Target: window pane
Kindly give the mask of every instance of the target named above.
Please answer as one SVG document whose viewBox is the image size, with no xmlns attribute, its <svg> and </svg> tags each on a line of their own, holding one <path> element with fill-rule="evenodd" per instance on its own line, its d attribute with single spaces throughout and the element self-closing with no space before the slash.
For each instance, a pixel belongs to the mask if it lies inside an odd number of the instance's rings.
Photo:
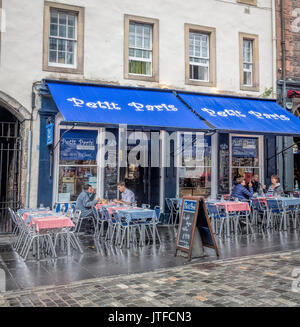
<svg viewBox="0 0 300 327">
<path fill-rule="evenodd" d="M 143 25 L 141 24 L 136 24 L 135 32 L 137 34 L 135 35 L 142 36 L 143 32 Z"/>
<path fill-rule="evenodd" d="M 129 49 L 129 56 L 132 57 L 134 56 L 134 49 L 130 48 Z"/>
<path fill-rule="evenodd" d="M 73 53 L 69 53 L 68 51 L 67 56 L 67 64 L 73 65 L 74 63 L 74 54 Z"/>
<path fill-rule="evenodd" d="M 77 167 L 67 166 L 59 168 L 59 182 L 58 191 L 59 195 L 58 196 L 62 193 L 66 194 L 67 192 L 70 196 L 70 201 L 75 201 L 82 190 L 82 186 L 87 183 L 89 183 L 91 177 L 97 177 L 97 167 L 84 167 L 86 166 Z M 96 185 L 93 185 L 93 188 L 96 188 Z"/>
<path fill-rule="evenodd" d="M 50 38 L 50 42 L 49 47 L 51 50 L 57 50 L 57 40 L 52 38 Z"/>
<path fill-rule="evenodd" d="M 58 50 L 61 51 L 65 51 L 66 49 L 66 45 L 67 41 L 59 39 L 58 40 Z"/>
<path fill-rule="evenodd" d="M 68 27 L 68 38 L 76 39 L 75 38 L 75 28 L 73 27 Z"/>
<path fill-rule="evenodd" d="M 129 32 L 134 34 L 135 28 L 135 24 L 131 22 L 130 21 L 129 28 Z"/>
<path fill-rule="evenodd" d="M 134 35 L 129 35 L 129 46 L 131 47 L 135 47 L 135 39 Z"/>
<path fill-rule="evenodd" d="M 61 13 L 60 11 L 59 16 L 59 24 L 64 25 L 68 24 L 67 23 L 67 15 L 65 13 Z"/>
<path fill-rule="evenodd" d="M 75 26 L 75 16 L 73 15 L 68 15 L 68 25 L 71 26 Z"/>
<path fill-rule="evenodd" d="M 149 51 L 144 50 L 143 53 L 143 58 L 148 59 L 150 59 L 150 56 L 151 52 Z"/>
<path fill-rule="evenodd" d="M 142 56 L 142 50 L 135 50 L 135 57 L 141 58 Z"/>
<path fill-rule="evenodd" d="M 50 24 L 50 35 L 53 36 L 57 36 L 58 34 L 58 25 L 52 24 Z"/>
<path fill-rule="evenodd" d="M 136 38 L 136 47 L 140 48 L 144 47 L 143 46 L 142 39 L 143 41 L 142 37 L 138 36 Z"/>
<path fill-rule="evenodd" d="M 50 23 L 52 23 L 57 24 L 58 22 L 58 12 L 53 10 L 51 10 L 50 15 Z"/>
<path fill-rule="evenodd" d="M 60 51 L 58 53 L 58 63 L 65 64 L 65 54 L 67 53 Z"/>
<path fill-rule="evenodd" d="M 244 40 L 243 43 L 243 58 L 244 62 L 248 62 L 248 63 L 250 62 L 251 64 L 252 60 L 252 41 L 248 40 Z"/>
<path fill-rule="evenodd" d="M 55 51 L 50 50 L 49 57 L 49 62 L 56 63 L 57 60 L 56 57 L 57 52 Z"/>
<path fill-rule="evenodd" d="M 190 79 L 205 81 L 208 81 L 208 67 L 198 66 L 194 65 L 190 65 Z"/>
<path fill-rule="evenodd" d="M 75 42 L 73 41 L 67 41 L 67 51 L 73 53 L 74 52 L 74 48 Z"/>
<path fill-rule="evenodd" d="M 150 38 L 144 38 L 144 48 L 148 49 L 152 48 L 150 46 Z"/>
<path fill-rule="evenodd" d="M 151 63 L 149 62 L 144 62 L 132 60 L 129 60 L 129 73 L 135 74 L 150 75 L 151 75 Z"/>
<path fill-rule="evenodd" d="M 252 83 L 252 73 L 250 72 L 244 71 L 244 85 L 250 85 L 251 87 Z"/>
<path fill-rule="evenodd" d="M 59 25 L 59 36 L 62 37 L 66 37 L 66 26 L 64 25 Z"/>
</svg>

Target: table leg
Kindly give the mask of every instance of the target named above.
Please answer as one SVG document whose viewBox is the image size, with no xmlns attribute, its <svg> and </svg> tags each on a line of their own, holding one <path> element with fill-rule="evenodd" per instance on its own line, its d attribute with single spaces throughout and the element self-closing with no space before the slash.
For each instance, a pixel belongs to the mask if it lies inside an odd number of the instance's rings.
<svg viewBox="0 0 300 327">
<path fill-rule="evenodd" d="M 67 255 L 69 256 L 71 252 L 70 249 L 70 236 L 69 229 L 67 229 Z"/>
<path fill-rule="evenodd" d="M 128 222 L 127 235 L 127 248 L 131 247 L 130 246 L 130 226 Z"/>
<path fill-rule="evenodd" d="M 284 213 L 284 218 L 283 216 L 284 222 L 283 220 L 284 224 L 284 231 L 288 230 L 287 229 L 287 221 L 286 217 L 287 219 L 286 214 L 286 208 L 285 206 L 283 211 Z"/>
<path fill-rule="evenodd" d="M 227 237 L 230 237 L 230 224 L 229 215 L 227 211 L 226 213 L 227 223 L 226 221 L 227 225 Z"/>
<path fill-rule="evenodd" d="M 152 225 L 153 227 L 152 226 L 153 232 L 153 244 L 156 244 L 156 220 L 153 216 L 152 221 Z"/>
</svg>

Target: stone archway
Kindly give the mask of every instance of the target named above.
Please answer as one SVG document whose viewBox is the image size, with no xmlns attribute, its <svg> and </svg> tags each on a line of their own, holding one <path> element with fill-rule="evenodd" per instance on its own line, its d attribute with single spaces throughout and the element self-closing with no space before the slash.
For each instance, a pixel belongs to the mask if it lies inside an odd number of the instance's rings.
<svg viewBox="0 0 300 327">
<path fill-rule="evenodd" d="M 0 90 L 0 178 L 1 182 L 0 189 L 0 233 L 11 232 L 11 222 L 8 215 L 8 208 L 16 209 L 24 204 L 26 193 L 27 155 L 27 131 L 29 130 L 30 126 L 31 115 L 28 110 L 17 101 L 5 93 Z"/>
</svg>

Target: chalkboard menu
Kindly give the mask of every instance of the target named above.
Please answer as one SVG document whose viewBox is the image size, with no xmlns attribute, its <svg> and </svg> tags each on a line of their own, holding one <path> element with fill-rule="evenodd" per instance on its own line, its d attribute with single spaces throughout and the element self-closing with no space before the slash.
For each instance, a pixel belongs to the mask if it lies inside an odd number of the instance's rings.
<svg viewBox="0 0 300 327">
<path fill-rule="evenodd" d="M 200 238 L 201 238 L 202 246 L 206 246 L 215 249 L 217 255 L 218 255 L 218 251 L 214 237 L 205 205 L 204 199 L 201 197 L 183 197 L 180 218 L 177 235 L 175 255 L 177 255 L 178 250 L 188 253 L 188 260 L 190 260 L 192 255 L 193 246 L 200 244 L 194 244 L 194 239 L 195 231 L 199 232 Z"/>
<path fill-rule="evenodd" d="M 177 245 L 188 250 L 190 247 L 191 239 L 194 223 L 194 217 L 195 217 L 197 201 L 193 200 L 184 200 L 183 203 L 183 212 L 182 210 L 180 229 L 178 233 L 178 240 Z"/>
</svg>

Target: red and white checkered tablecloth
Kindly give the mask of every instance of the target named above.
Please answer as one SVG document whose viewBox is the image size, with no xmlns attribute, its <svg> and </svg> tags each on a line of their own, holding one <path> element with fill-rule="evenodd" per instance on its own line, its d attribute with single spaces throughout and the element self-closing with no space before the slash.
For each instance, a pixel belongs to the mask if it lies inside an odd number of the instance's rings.
<svg viewBox="0 0 300 327">
<path fill-rule="evenodd" d="M 68 227 L 73 227 L 75 226 L 71 219 L 69 217 L 63 216 L 48 216 L 50 217 L 36 218 L 32 218 L 32 219 L 30 223 L 31 226 L 34 225 L 36 226 L 36 230 L 38 231 L 42 229 L 50 229 Z"/>
<path fill-rule="evenodd" d="M 51 213 L 51 211 L 47 210 L 43 211 L 33 211 L 25 212 L 23 215 L 23 219 L 26 221 L 28 217 L 28 216 L 37 215 L 35 216 L 42 215 L 49 213 L 49 217 Z"/>
<path fill-rule="evenodd" d="M 225 202 L 219 202 L 215 204 L 219 206 L 224 206 L 226 211 L 226 212 L 241 211 L 250 211 L 250 208 L 248 202 L 232 202 L 229 201 Z"/>
</svg>

